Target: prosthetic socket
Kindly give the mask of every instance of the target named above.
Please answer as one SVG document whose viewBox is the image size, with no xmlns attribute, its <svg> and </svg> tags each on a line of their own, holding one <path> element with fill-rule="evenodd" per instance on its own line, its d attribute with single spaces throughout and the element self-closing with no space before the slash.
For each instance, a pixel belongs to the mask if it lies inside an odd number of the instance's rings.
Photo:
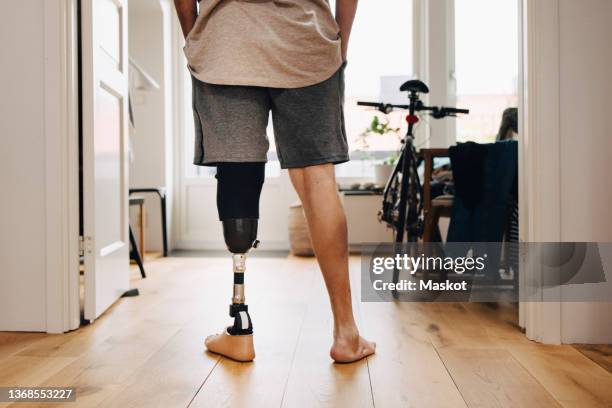
<svg viewBox="0 0 612 408">
<path fill-rule="evenodd" d="M 232 302 L 230 306 L 229 313 L 234 320 L 233 326 L 227 329 L 230 335 L 242 335 L 254 333 L 252 323 L 245 300 L 244 291 L 244 279 L 246 256 L 247 251 L 258 246 L 257 232 L 259 213 L 259 200 L 265 176 L 265 163 L 222 163 L 217 166 L 217 206 L 220 219 L 223 225 L 223 232 L 226 245 L 233 257 L 233 264 L 234 280 Z"/>
</svg>

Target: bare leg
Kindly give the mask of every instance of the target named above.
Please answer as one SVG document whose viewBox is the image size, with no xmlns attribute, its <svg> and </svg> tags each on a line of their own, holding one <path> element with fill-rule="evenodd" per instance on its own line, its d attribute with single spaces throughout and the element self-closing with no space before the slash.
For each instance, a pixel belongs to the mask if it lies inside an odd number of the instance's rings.
<svg viewBox="0 0 612 408">
<path fill-rule="evenodd" d="M 338 362 L 353 362 L 374 353 L 376 344 L 361 338 L 353 316 L 348 268 L 348 251 L 346 218 L 338 194 L 334 171 L 332 163 L 303 168 L 289 169 L 289 173 L 293 184 L 302 202 L 307 220 L 316 257 L 322 272 L 329 296 L 334 320 L 334 342 L 330 351 L 331 358 Z"/>
</svg>

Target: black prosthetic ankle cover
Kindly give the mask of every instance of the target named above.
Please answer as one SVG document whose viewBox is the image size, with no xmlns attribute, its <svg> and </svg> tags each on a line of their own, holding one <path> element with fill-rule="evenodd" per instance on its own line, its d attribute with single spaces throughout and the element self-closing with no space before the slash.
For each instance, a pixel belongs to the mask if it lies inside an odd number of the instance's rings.
<svg viewBox="0 0 612 408">
<path fill-rule="evenodd" d="M 234 317 L 234 322 L 232 326 L 228 327 L 228 333 L 231 335 L 247 335 L 253 333 L 253 327 L 252 322 L 250 316 L 248 312 L 248 305 L 242 304 L 231 304 L 230 307 L 230 317 Z"/>
<path fill-rule="evenodd" d="M 259 202 L 265 176 L 265 163 L 220 163 L 217 167 L 217 203 L 219 218 L 222 221 L 229 219 L 259 219 Z"/>
</svg>

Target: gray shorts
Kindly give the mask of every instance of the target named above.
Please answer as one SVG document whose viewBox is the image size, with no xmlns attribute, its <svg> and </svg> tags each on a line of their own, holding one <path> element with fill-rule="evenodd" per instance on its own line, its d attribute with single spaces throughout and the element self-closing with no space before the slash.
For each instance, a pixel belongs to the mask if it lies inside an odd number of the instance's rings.
<svg viewBox="0 0 612 408">
<path fill-rule="evenodd" d="M 282 168 L 295 168 L 327 163 L 341 163 L 349 160 L 343 110 L 344 96 L 344 64 L 332 77 L 320 83 L 306 87 L 289 89 L 207 84 L 193 77 L 193 105 L 195 125 L 194 165 L 213 166 L 220 162 L 266 162 L 269 143 L 266 132 L 270 110 L 272 114 L 276 151 Z"/>
</svg>

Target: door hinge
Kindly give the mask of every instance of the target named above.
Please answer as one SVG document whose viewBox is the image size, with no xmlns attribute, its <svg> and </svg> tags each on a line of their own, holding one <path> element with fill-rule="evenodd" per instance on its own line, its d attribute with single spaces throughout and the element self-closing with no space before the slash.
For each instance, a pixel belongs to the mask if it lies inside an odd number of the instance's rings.
<svg viewBox="0 0 612 408">
<path fill-rule="evenodd" d="M 84 256 L 86 251 L 91 254 L 92 243 L 92 241 L 91 237 L 79 236 L 79 256 Z"/>
</svg>

